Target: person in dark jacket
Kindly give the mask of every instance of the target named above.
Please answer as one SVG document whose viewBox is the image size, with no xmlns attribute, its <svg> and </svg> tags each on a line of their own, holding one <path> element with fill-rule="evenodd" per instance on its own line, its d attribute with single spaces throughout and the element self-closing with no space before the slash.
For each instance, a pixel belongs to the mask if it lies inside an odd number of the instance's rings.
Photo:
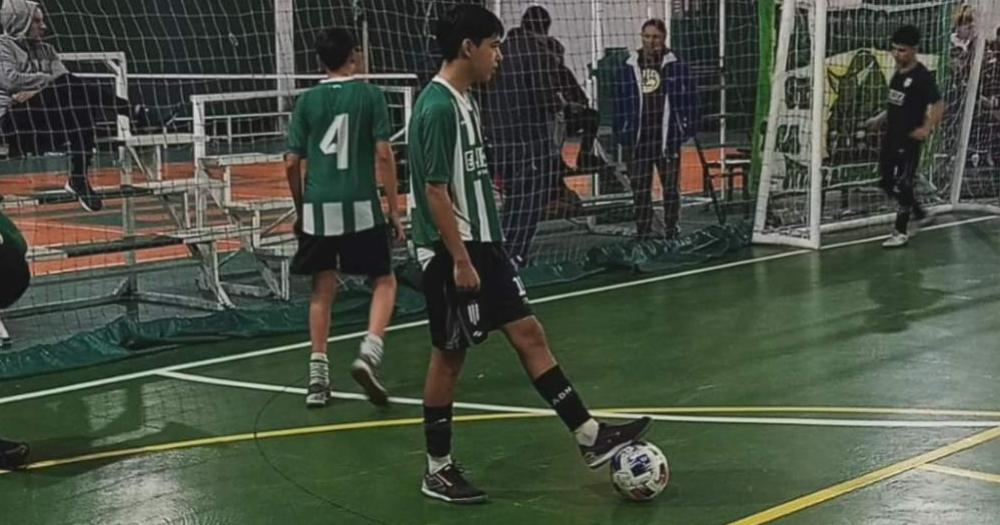
<svg viewBox="0 0 1000 525">
<path fill-rule="evenodd" d="M 629 154 L 629 172 L 634 198 L 637 232 L 640 237 L 652 236 L 653 213 L 651 193 L 653 168 L 657 172 L 664 190 L 663 196 L 665 232 L 666 238 L 674 238 L 679 234 L 680 194 L 680 152 L 682 144 L 694 137 L 696 132 L 697 114 L 694 82 L 689 69 L 672 50 L 666 47 L 666 25 L 661 19 L 650 19 L 642 25 L 642 48 L 632 53 L 620 69 L 617 85 L 614 127 L 617 140 Z"/>
<path fill-rule="evenodd" d="M 516 264 L 523 265 L 527 263 L 531 243 L 546 207 L 557 195 L 562 170 L 560 148 L 554 141 L 552 133 L 556 115 L 561 107 L 558 71 L 561 63 L 546 34 L 551 21 L 542 7 L 532 7 L 525 12 L 520 26 L 510 30 L 502 45 L 503 64 L 494 81 L 479 93 L 482 111 L 483 125 L 493 172 L 500 180 L 504 196 L 502 222 L 506 250 Z"/>
</svg>

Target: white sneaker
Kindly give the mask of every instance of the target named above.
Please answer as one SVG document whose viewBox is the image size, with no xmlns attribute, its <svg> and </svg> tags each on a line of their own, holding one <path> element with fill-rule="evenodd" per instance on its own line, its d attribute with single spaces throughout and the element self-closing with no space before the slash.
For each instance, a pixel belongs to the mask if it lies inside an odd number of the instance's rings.
<svg viewBox="0 0 1000 525">
<path fill-rule="evenodd" d="M 904 246 L 908 243 L 908 236 L 909 235 L 897 232 L 894 232 L 882 245 L 883 248 L 898 248 Z"/>
<path fill-rule="evenodd" d="M 309 363 L 309 383 L 306 398 L 306 406 L 309 408 L 318 408 L 326 406 L 330 396 L 330 387 L 328 367 L 328 362 L 324 360 L 312 359 Z"/>
<path fill-rule="evenodd" d="M 367 337 L 362 343 L 358 356 L 351 365 L 351 374 L 354 379 L 365 391 L 371 403 L 377 406 L 384 406 L 388 404 L 388 393 L 378 376 L 378 371 L 384 351 L 381 346 Z"/>
</svg>

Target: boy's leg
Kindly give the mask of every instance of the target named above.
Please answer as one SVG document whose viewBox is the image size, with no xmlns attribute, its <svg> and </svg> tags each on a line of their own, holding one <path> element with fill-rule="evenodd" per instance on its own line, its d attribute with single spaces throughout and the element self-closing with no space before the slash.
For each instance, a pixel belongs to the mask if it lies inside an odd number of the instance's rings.
<svg viewBox="0 0 1000 525">
<path fill-rule="evenodd" d="M 427 455 L 427 467 L 422 482 L 421 491 L 425 496 L 453 503 L 464 504 L 482 503 L 488 500 L 487 494 L 470 483 L 452 460 L 451 453 L 453 406 L 455 388 L 466 355 L 466 351 L 442 351 L 436 348 L 432 352 L 424 389 L 424 427 Z"/>
<path fill-rule="evenodd" d="M 333 270 L 327 270 L 313 274 L 313 289 L 310 300 L 309 315 L 311 350 L 309 365 L 309 383 L 306 402 L 308 407 L 320 407 L 325 406 L 329 398 L 330 391 L 329 370 L 327 351 L 327 341 L 330 329 L 332 305 L 336 295 L 337 285 L 337 272 Z"/>
<path fill-rule="evenodd" d="M 905 167 L 903 159 L 903 150 L 895 149 L 887 149 L 882 152 L 879 165 L 880 173 L 880 181 L 879 185 L 891 199 L 897 202 L 897 214 L 894 228 L 892 233 L 882 246 L 886 248 L 894 248 L 904 246 L 908 241 L 906 230 L 906 225 L 908 221 L 909 209 L 906 209 L 906 218 L 902 218 L 906 198 L 903 194 L 905 190 L 902 180 Z M 902 223 L 903 229 L 898 229 Z"/>
<path fill-rule="evenodd" d="M 648 429 L 651 422 L 649 418 L 641 418 L 622 425 L 612 426 L 594 420 L 577 392 L 561 369 L 550 351 L 542 326 L 533 315 L 504 325 L 503 332 L 517 352 L 524 368 L 539 393 L 556 412 L 567 428 L 573 433 L 585 462 L 591 468 L 596 468 L 607 462 L 622 448 L 641 437 Z"/>
<path fill-rule="evenodd" d="M 392 240 L 389 229 L 383 225 L 343 236 L 339 252 L 341 273 L 369 276 L 374 286 L 369 315 L 368 332 L 360 344 L 358 356 L 351 365 L 351 375 L 364 389 L 373 405 L 384 406 L 388 401 L 388 393 L 378 377 L 378 371 L 383 359 L 383 339 L 394 309 L 397 285 L 392 268 Z"/>
<path fill-rule="evenodd" d="M 652 191 L 653 163 L 650 152 L 638 145 L 632 152 L 632 157 L 629 163 L 629 177 L 633 195 L 635 221 L 637 226 L 637 236 L 642 237 L 648 236 L 652 232 L 653 214 L 651 189 Z"/>
<path fill-rule="evenodd" d="M 664 234 L 667 239 L 675 239 L 679 233 L 679 223 L 681 207 L 680 190 L 680 159 L 679 154 L 666 158 L 661 158 L 657 163 L 656 168 L 659 175 L 663 191 L 664 223 L 665 227 Z"/>
<path fill-rule="evenodd" d="M 378 376 L 378 369 L 381 365 L 384 353 L 384 340 L 386 329 L 391 319 L 394 309 L 397 290 L 397 282 L 395 276 L 391 274 L 375 278 L 372 300 L 369 317 L 368 332 L 361 343 L 358 356 L 352 364 L 352 376 L 365 390 L 373 404 L 380 406 L 387 404 L 388 400 L 388 393 Z"/>
</svg>

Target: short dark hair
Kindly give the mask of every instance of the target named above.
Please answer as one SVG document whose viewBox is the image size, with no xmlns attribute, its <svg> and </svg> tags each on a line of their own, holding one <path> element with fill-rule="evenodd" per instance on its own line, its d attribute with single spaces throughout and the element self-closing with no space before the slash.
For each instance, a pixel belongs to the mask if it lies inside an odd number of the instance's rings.
<svg viewBox="0 0 1000 525">
<path fill-rule="evenodd" d="M 449 61 L 453 60 L 457 57 L 462 44 L 466 39 L 470 40 L 478 46 L 486 39 L 491 37 L 502 38 L 504 33 L 503 24 L 494 14 L 485 8 L 478 5 L 464 4 L 453 8 L 437 21 L 434 32 L 437 43 L 444 60 Z"/>
<path fill-rule="evenodd" d="M 641 30 L 644 31 L 647 27 L 652 26 L 654 27 L 665 35 L 666 35 L 667 31 L 665 21 L 659 18 L 652 18 L 643 23 Z"/>
<path fill-rule="evenodd" d="M 356 38 L 351 31 L 338 27 L 332 27 L 320 32 L 317 36 L 315 42 L 315 50 L 323 66 L 330 70 L 337 70 L 346 64 L 349 58 L 358 46 Z"/>
<path fill-rule="evenodd" d="M 552 24 L 552 20 L 548 11 L 543 7 L 539 5 L 534 5 L 527 8 L 524 12 L 521 21 L 521 27 L 526 30 L 534 33 L 547 34 Z"/>
<path fill-rule="evenodd" d="M 912 47 L 916 47 L 919 45 L 921 38 L 921 33 L 919 29 L 912 25 L 906 25 L 897 29 L 892 36 L 891 41 L 894 44 Z"/>
</svg>

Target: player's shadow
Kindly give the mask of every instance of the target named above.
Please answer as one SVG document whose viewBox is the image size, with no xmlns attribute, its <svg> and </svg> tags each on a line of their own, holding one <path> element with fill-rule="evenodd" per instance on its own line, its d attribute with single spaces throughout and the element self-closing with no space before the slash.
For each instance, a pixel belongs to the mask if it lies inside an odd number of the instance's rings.
<svg viewBox="0 0 1000 525">
<path fill-rule="evenodd" d="M 203 431 L 169 419 L 169 414 L 154 418 L 147 414 L 148 399 L 144 400 L 142 383 L 132 382 L 106 393 L 115 401 L 109 403 L 106 411 L 100 412 L 85 401 L 86 394 L 74 393 L 60 396 L 58 400 L 37 404 L 38 410 L 32 413 L 31 418 L 56 428 L 58 436 L 29 440 L 31 451 L 31 464 L 55 461 L 72 460 L 67 463 L 30 469 L 10 474 L 29 476 L 32 488 L 40 488 L 116 462 L 138 457 L 141 453 L 116 455 L 105 458 L 86 458 L 103 453 L 126 450 L 185 439 L 196 439 L 211 436 Z"/>
<path fill-rule="evenodd" d="M 921 268 L 912 260 L 905 260 L 892 272 L 870 272 L 866 283 L 868 297 L 874 303 L 874 307 L 867 309 L 864 323 L 871 331 L 883 333 L 896 333 L 905 331 L 913 321 L 918 320 L 921 316 L 920 312 L 929 308 L 946 296 L 947 292 L 923 286 L 925 279 Z"/>
</svg>

